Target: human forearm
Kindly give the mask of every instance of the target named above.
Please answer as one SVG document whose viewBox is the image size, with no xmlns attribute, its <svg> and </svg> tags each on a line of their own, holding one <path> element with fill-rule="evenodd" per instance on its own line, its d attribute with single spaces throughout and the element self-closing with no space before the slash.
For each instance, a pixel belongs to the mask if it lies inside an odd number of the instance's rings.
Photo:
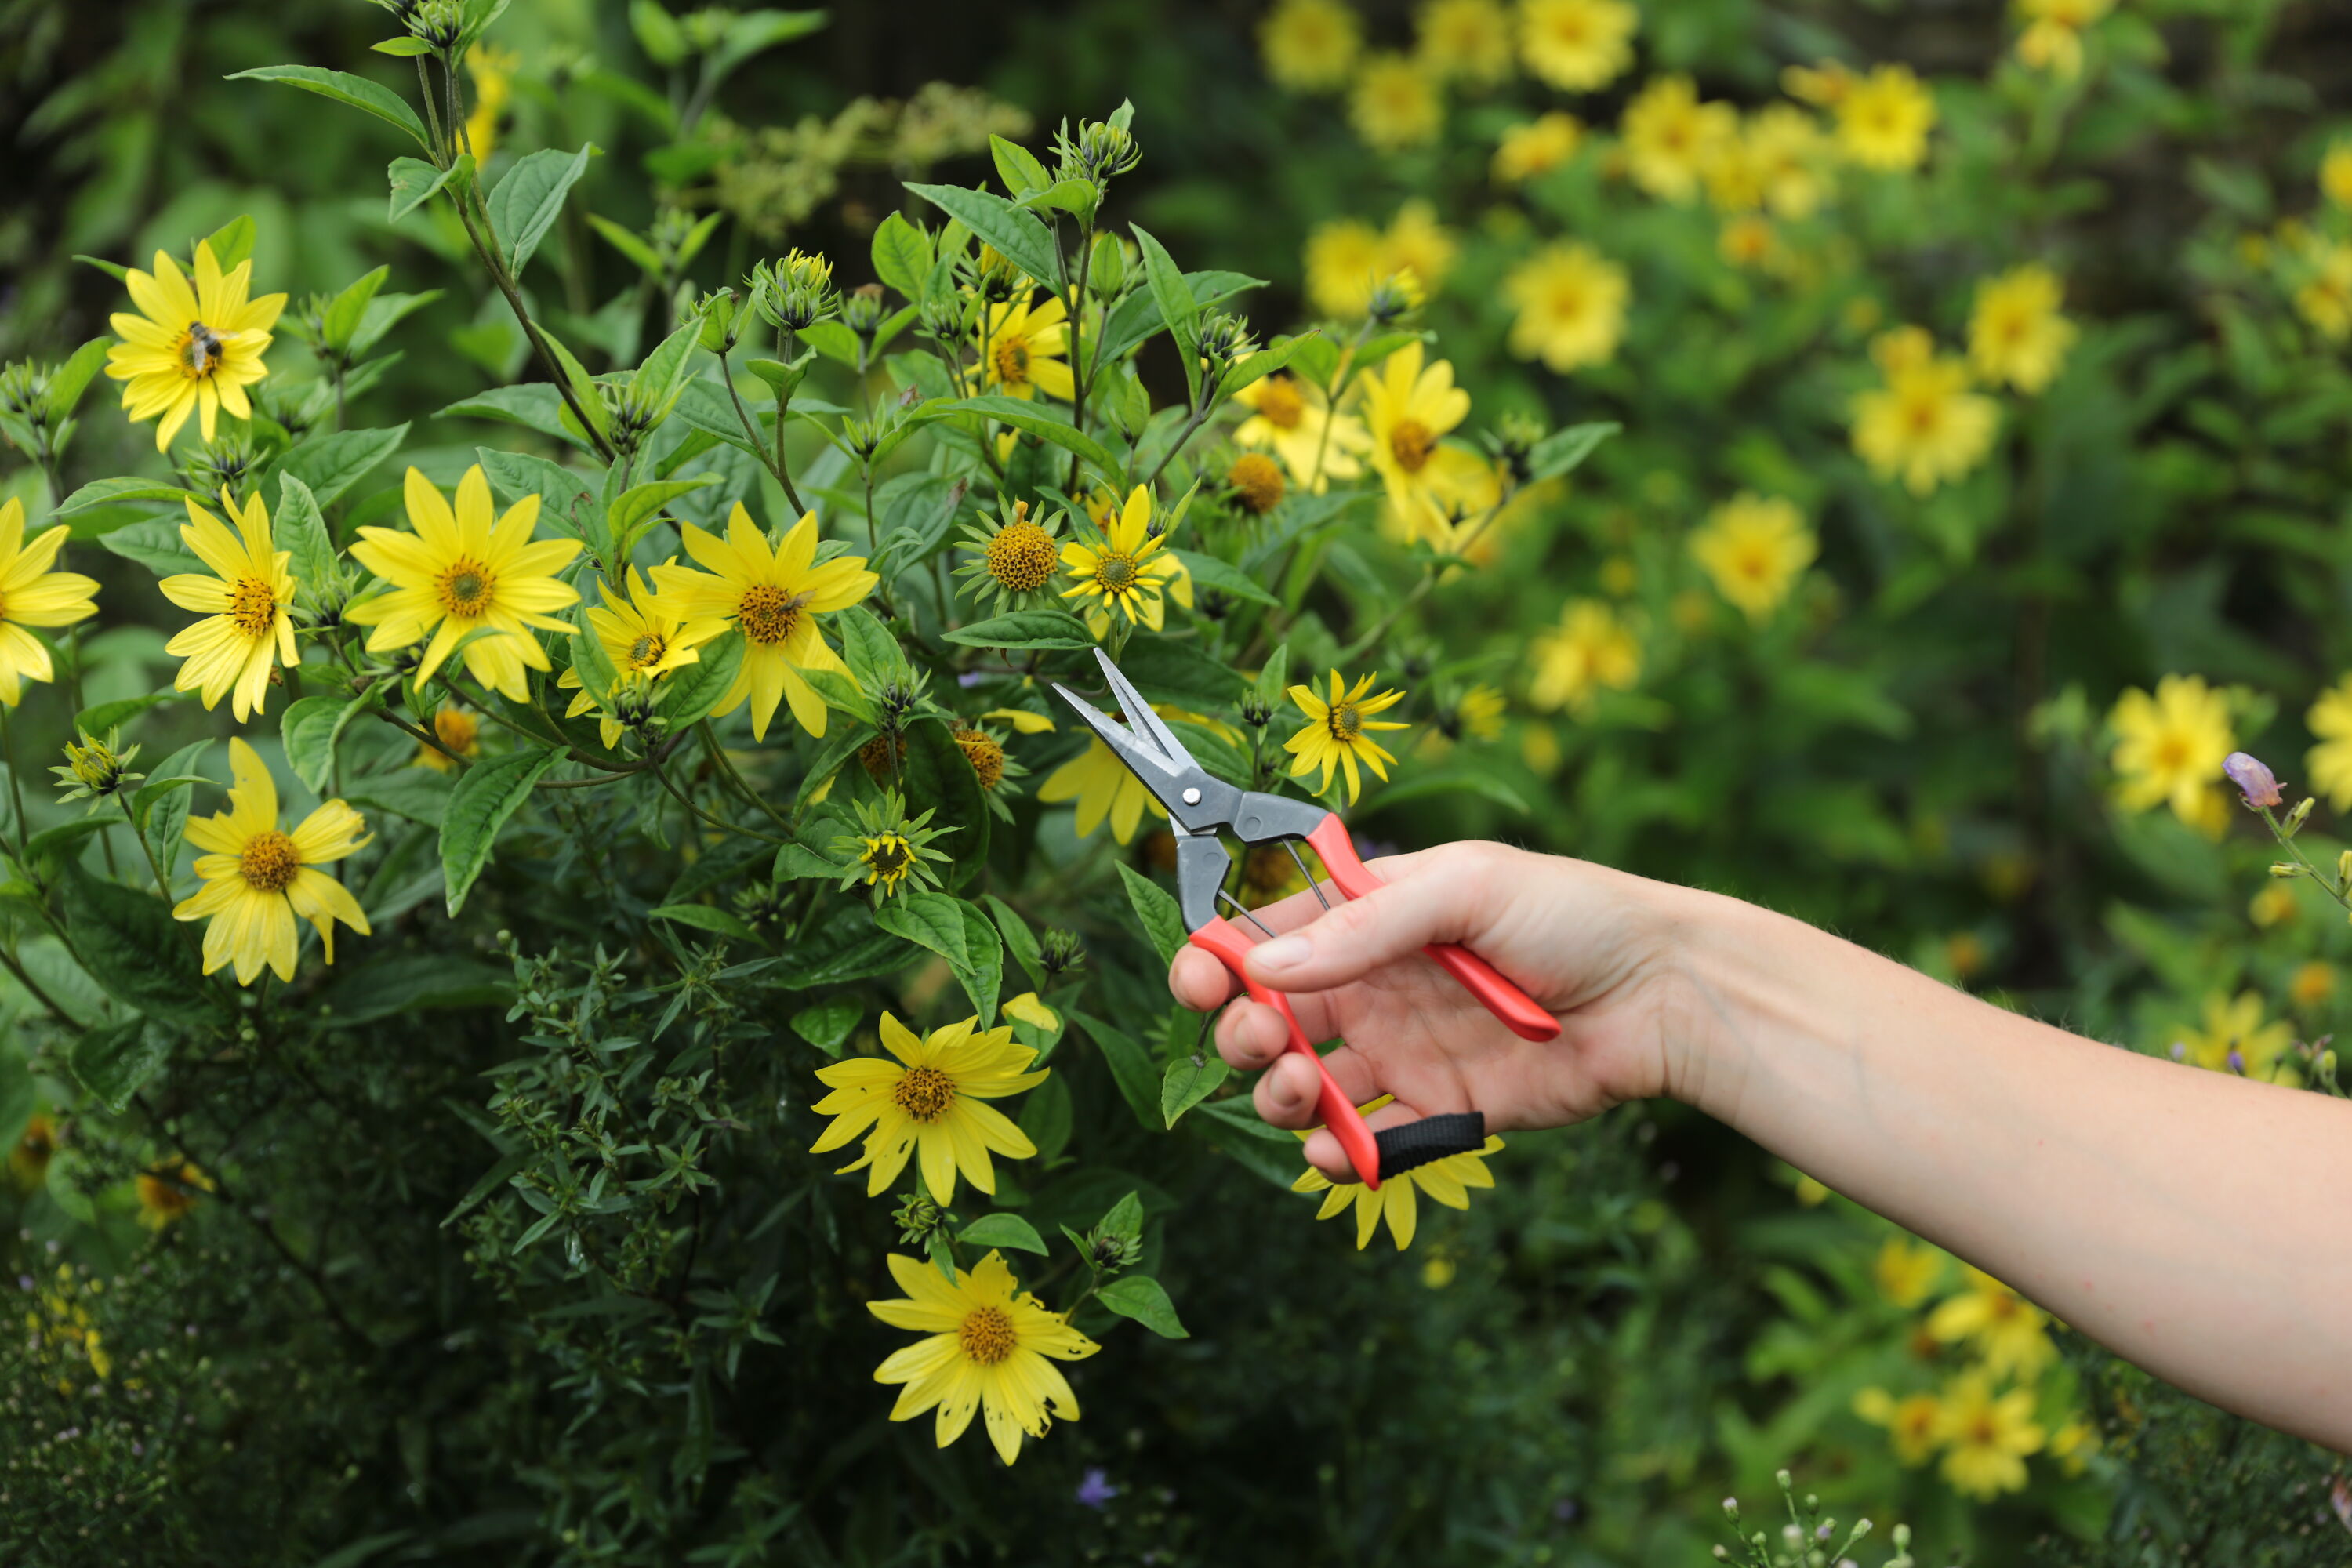
<svg viewBox="0 0 2352 1568">
<path fill-rule="evenodd" d="M 2351 1257 L 2317 1221 L 2321 1196 L 2352 1184 L 2352 1105 L 2174 1065 L 2097 1044 L 2000 1010 L 1810 927 L 1725 899 L 1675 893 L 1682 1005 L 1664 1020 L 1666 1087 L 1838 1190 L 1971 1260 L 2121 1354 L 2217 1403 L 2339 1447 L 2352 1446 Z"/>
</svg>

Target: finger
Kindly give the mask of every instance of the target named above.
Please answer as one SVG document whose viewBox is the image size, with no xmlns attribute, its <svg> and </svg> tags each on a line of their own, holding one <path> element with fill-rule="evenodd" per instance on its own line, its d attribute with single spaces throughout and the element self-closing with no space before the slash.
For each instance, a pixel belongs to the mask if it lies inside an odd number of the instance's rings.
<svg viewBox="0 0 2352 1568">
<path fill-rule="evenodd" d="M 1221 1057 L 1236 1070 L 1258 1071 L 1271 1065 L 1287 1048 L 1287 1026 L 1275 1008 L 1245 999 L 1236 1001 L 1219 1020 L 1215 1040 Z"/>
<path fill-rule="evenodd" d="M 1176 952 L 1170 968 L 1169 984 L 1171 994 L 1180 1004 L 1196 1012 L 1206 1012 L 1225 1003 L 1242 991 L 1241 982 L 1213 955 L 1199 948 L 1188 946 Z"/>
<path fill-rule="evenodd" d="M 1298 929 L 1252 949 L 1248 962 L 1253 977 L 1270 986 L 1296 991 L 1323 990 L 1355 981 L 1385 966 L 1406 960 L 1430 942 L 1464 941 L 1479 933 L 1507 885 L 1508 867 L 1497 863 L 1514 853 L 1498 846 L 1464 844 L 1380 862 L 1381 876 L 1393 879 L 1361 899 L 1348 901 Z"/>
<path fill-rule="evenodd" d="M 1259 1079 L 1253 1097 L 1261 1118 L 1272 1125 L 1297 1129 L 1318 1125 L 1323 1120 L 1319 1107 L 1322 1079 L 1315 1062 L 1300 1052 L 1281 1052 Z M 1371 1065 L 1351 1048 L 1341 1047 L 1320 1059 L 1350 1105 L 1365 1103 L 1381 1094 Z M 1256 1012 L 1279 1019 L 1270 1009 L 1258 1006 Z"/>
</svg>

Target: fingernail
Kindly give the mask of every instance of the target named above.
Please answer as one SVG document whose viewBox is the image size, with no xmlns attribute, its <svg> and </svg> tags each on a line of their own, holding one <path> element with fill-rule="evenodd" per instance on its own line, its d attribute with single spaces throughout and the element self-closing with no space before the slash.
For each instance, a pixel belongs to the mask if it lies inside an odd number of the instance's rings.
<svg viewBox="0 0 2352 1568">
<path fill-rule="evenodd" d="M 1268 971 L 1294 968 L 1306 962 L 1310 954 L 1310 944 L 1305 938 L 1294 935 L 1279 937 L 1259 945 L 1253 950 L 1252 962 L 1257 967 Z"/>
</svg>

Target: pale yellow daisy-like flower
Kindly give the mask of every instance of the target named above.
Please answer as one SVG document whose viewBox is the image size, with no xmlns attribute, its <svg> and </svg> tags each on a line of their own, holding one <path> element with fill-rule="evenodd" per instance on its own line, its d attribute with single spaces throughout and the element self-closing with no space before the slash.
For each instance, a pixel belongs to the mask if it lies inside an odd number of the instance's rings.
<svg viewBox="0 0 2352 1568">
<path fill-rule="evenodd" d="M 1691 78 L 1674 73 L 1655 78 L 1627 105 L 1620 129 L 1627 169 L 1635 184 L 1653 196 L 1675 204 L 1689 201 L 1697 192 L 1702 175 L 1738 131 L 1738 111 L 1727 103 L 1700 101 Z"/>
<path fill-rule="evenodd" d="M 1946 1448 L 1940 1472 L 1957 1490 L 1981 1500 L 2024 1488 L 2027 1482 L 2026 1457 L 2042 1449 L 2046 1433 L 2033 1419 L 2035 1394 L 2031 1387 L 2013 1388 L 1996 1396 L 1986 1373 L 1972 1369 L 1948 1384 L 1940 1403 L 1936 1437 Z"/>
<path fill-rule="evenodd" d="M 1474 87 L 1491 87 L 1507 79 L 1513 67 L 1513 35 L 1511 16 L 1499 0 L 1425 0 L 1415 12 L 1416 59 L 1424 71 L 1439 81 L 1459 81 Z"/>
<path fill-rule="evenodd" d="M 1322 315 L 1349 320 L 1363 317 L 1375 284 L 1387 269 L 1387 255 L 1381 231 L 1359 218 L 1342 218 L 1318 225 L 1308 236 L 1302 260 L 1309 302 Z"/>
<path fill-rule="evenodd" d="M 2077 335 L 2077 329 L 2060 311 L 2063 292 L 2063 281 L 2047 268 L 2028 263 L 1978 283 L 1969 330 L 1970 361 L 1978 374 L 1992 384 L 2008 384 L 2027 395 L 2036 395 L 2054 379 Z"/>
<path fill-rule="evenodd" d="M 1520 57 L 1528 70 L 1545 84 L 1565 91 L 1591 91 L 1604 87 L 1632 64 L 1632 41 L 1639 23 L 1639 12 L 1622 0 L 1521 0 L 1518 8 Z"/>
<path fill-rule="evenodd" d="M 233 778 L 226 812 L 188 819 L 185 839 L 202 852 L 193 865 L 204 886 L 172 911 L 181 921 L 209 920 L 204 940 L 204 973 L 208 974 L 234 963 L 237 984 L 249 984 L 266 964 L 283 981 L 292 980 L 297 952 L 297 920 L 309 920 L 321 939 L 326 963 L 332 963 L 333 922 L 340 921 L 365 936 L 372 929 L 352 892 L 317 868 L 348 857 L 369 841 L 362 816 L 339 799 L 320 805 L 289 834 L 279 828 L 277 788 L 257 752 L 239 736 L 229 742 Z"/>
<path fill-rule="evenodd" d="M 904 1384 L 891 1413 L 893 1420 L 908 1420 L 936 1407 L 936 1445 L 944 1448 L 963 1434 L 976 1411 L 982 1412 L 990 1440 L 1005 1465 L 1018 1460 L 1023 1434 L 1043 1437 L 1053 1419 L 1077 1420 L 1079 1403 L 1052 1360 L 1082 1361 L 1100 1347 L 1024 1290 L 999 1252 L 992 1250 L 971 1271 L 958 1268 L 951 1285 L 933 1265 L 899 1254 L 887 1255 L 887 1263 L 905 1299 L 867 1302 L 869 1311 L 890 1326 L 929 1335 L 888 1357 L 875 1372 L 877 1383 Z"/>
<path fill-rule="evenodd" d="M 1381 237 L 1380 274 L 1382 278 L 1405 273 L 1418 285 L 1423 300 L 1440 290 L 1458 255 L 1461 247 L 1454 233 L 1438 221 L 1434 206 L 1426 199 L 1415 198 L 1402 203 Z"/>
<path fill-rule="evenodd" d="M 1833 184 L 1829 170 L 1831 149 L 1813 117 L 1790 104 L 1776 103 L 1758 110 L 1744 125 L 1742 140 L 1765 203 L 1775 216 L 1800 222 L 1813 216 L 1830 197 Z"/>
<path fill-rule="evenodd" d="M 2083 61 L 2083 32 L 2113 10 L 2114 0 L 2019 0 L 2019 10 L 2030 22 L 2016 44 L 2016 56 L 2028 68 L 2049 71 L 2061 80 L 2072 80 L 2080 74 Z"/>
<path fill-rule="evenodd" d="M 1378 1192 L 1360 1183 L 1334 1183 L 1311 1165 L 1291 1185 L 1294 1192 L 1325 1194 L 1317 1219 L 1329 1219 L 1354 1206 L 1359 1250 L 1364 1250 L 1384 1219 L 1398 1251 L 1407 1248 L 1416 1234 L 1419 1193 L 1454 1209 L 1467 1210 L 1470 1188 L 1492 1188 L 1495 1180 L 1484 1162 L 1506 1146 L 1499 1137 L 1490 1135 L 1478 1150 L 1448 1156 L 1411 1170 L 1385 1176 Z M 1390 1103 L 1393 1097 L 1383 1095 L 1359 1109 L 1367 1114 Z M 1303 1142 L 1309 1134 L 1297 1133 Z"/>
<path fill-rule="evenodd" d="M 144 1227 L 159 1232 L 189 1215 L 202 1195 L 215 1190 L 215 1179 L 184 1155 L 172 1155 L 140 1172 L 134 1181 L 139 1207 L 138 1220 Z"/>
<path fill-rule="evenodd" d="M 689 522 L 681 527 L 688 553 L 708 571 L 698 572 L 673 563 L 656 567 L 651 574 L 663 612 L 681 623 L 681 636 L 698 621 L 730 621 L 745 634 L 745 653 L 734 681 L 714 711 L 722 715 L 751 701 L 754 737 L 762 740 L 779 702 L 787 701 L 795 719 L 813 737 L 826 734 L 828 709 L 799 670 L 849 671 L 823 637 L 815 616 L 854 605 L 870 594 L 880 581 L 861 557 L 845 556 L 816 564 L 817 526 L 814 512 L 806 512 L 773 549 L 741 503 L 737 502 L 724 540 Z"/>
<path fill-rule="evenodd" d="M 1395 153 L 1425 145 L 1435 140 L 1444 127 L 1444 105 L 1439 83 L 1414 60 L 1397 54 L 1379 54 L 1366 59 L 1349 95 L 1349 121 L 1361 142 L 1376 152 Z"/>
<path fill-rule="evenodd" d="M 2347 674 L 2334 686 L 2322 692 L 2305 714 L 2306 726 L 2321 742 L 2306 753 L 2306 765 L 2312 789 L 2327 796 L 2334 810 L 2341 813 L 2352 808 L 2352 674 Z"/>
<path fill-rule="evenodd" d="M 416 468 L 406 472 L 404 500 L 412 531 L 362 526 L 350 554 L 391 588 L 353 604 L 344 614 L 347 621 L 373 627 L 366 646 L 373 653 L 408 647 L 431 637 L 414 679 L 420 691 L 473 631 L 487 634 L 466 643 L 462 656 L 467 670 L 484 685 L 520 703 L 530 700 L 526 670 L 551 668 L 531 627 L 571 635 L 576 628 L 554 614 L 577 603 L 578 591 L 554 575 L 579 552 L 577 540 L 532 541 L 541 498 L 528 494 L 498 517 L 484 471 L 478 464 L 462 476 L 452 504 Z"/>
<path fill-rule="evenodd" d="M 2294 1026 L 2285 1019 L 2265 1021 L 2263 1001 L 2257 992 L 2245 991 L 2231 998 L 2219 992 L 2206 995 L 2201 1005 L 2201 1027 L 2179 1027 L 2173 1038 L 2186 1062 L 2207 1070 L 2240 1073 L 2263 1081 L 2298 1080 L 2300 1076 L 2284 1058 L 2294 1038 Z"/>
<path fill-rule="evenodd" d="M 1262 57 L 1269 77 L 1280 87 L 1297 91 L 1321 91 L 1344 86 L 1352 70 L 1362 43 L 1360 25 L 1355 10 L 1338 0 L 1280 0 L 1259 26 Z"/>
<path fill-rule="evenodd" d="M 656 681 L 674 670 L 699 661 L 698 647 L 725 633 L 726 621 L 713 616 L 689 623 L 670 612 L 634 564 L 628 568 L 625 595 L 616 595 L 608 584 L 600 584 L 601 605 L 585 611 L 589 627 L 616 674 L 624 680 Z M 565 717 L 578 717 L 597 710 L 597 700 L 583 689 L 576 663 L 560 675 L 557 687 L 576 691 Z M 617 745 L 625 727 L 620 720 L 608 712 L 600 714 L 600 737 L 608 750 Z M 675 568 L 675 557 L 662 564 Z"/>
<path fill-rule="evenodd" d="M 192 412 L 197 415 L 204 440 L 213 440 L 221 409 L 240 419 L 252 416 L 246 388 L 268 374 L 262 358 L 287 298 L 282 292 L 249 301 L 250 258 L 224 274 L 207 240 L 195 247 L 193 285 L 167 253 L 156 251 L 152 274 L 131 268 L 124 279 L 137 313 L 117 312 L 109 321 L 121 342 L 109 351 L 108 376 L 126 382 L 122 405 L 135 423 L 158 416 L 157 449 L 165 451 Z"/>
<path fill-rule="evenodd" d="M 499 121 L 512 98 L 514 79 L 523 64 L 520 52 L 477 41 L 463 58 L 474 86 L 475 105 L 465 122 L 465 150 L 471 153 L 478 167 L 486 167 L 495 149 Z"/>
<path fill-rule="evenodd" d="M 1051 297 L 1039 305 L 1027 299 L 992 305 L 978 341 L 985 385 L 1002 395 L 1033 400 L 1038 392 L 1066 401 L 1075 398 L 1074 374 L 1066 362 L 1067 306 L 1060 297 Z"/>
<path fill-rule="evenodd" d="M 24 538 L 25 510 L 21 500 L 12 496 L 0 503 L 0 701 L 12 708 L 18 704 L 25 681 L 46 682 L 53 679 L 53 666 L 48 647 L 26 627 L 63 627 L 94 616 L 97 580 L 79 574 L 50 570 L 71 529 L 62 522 L 43 531 L 28 542 Z"/>
<path fill-rule="evenodd" d="M 1370 461 L 1384 481 L 1392 534 L 1449 542 L 1457 501 L 1491 477 L 1491 467 L 1475 454 L 1444 443 L 1442 438 L 1463 422 L 1470 409 L 1469 395 L 1454 384 L 1453 366 L 1444 360 L 1425 363 L 1423 347 L 1417 340 L 1394 352 L 1381 366 L 1360 375 L 1356 388 L 1371 439 Z"/>
<path fill-rule="evenodd" d="M 1766 498 L 1745 492 L 1714 509 L 1706 524 L 1690 537 L 1690 551 L 1723 596 L 1741 610 L 1752 623 L 1761 625 L 1785 599 L 1817 554 L 1817 543 L 1796 504 L 1783 497 Z"/>
<path fill-rule="evenodd" d="M 2335 343 L 2352 338 L 2352 246 L 2336 240 L 2320 240 L 2303 247 L 2297 262 L 2304 271 L 2304 279 L 2294 295 L 2297 310 L 2325 338 Z"/>
<path fill-rule="evenodd" d="M 236 533 L 192 500 L 184 502 L 189 520 L 180 530 L 183 542 L 214 574 L 181 574 L 163 578 L 159 588 L 173 605 L 205 616 L 167 643 L 165 653 L 185 659 L 173 685 L 176 690 L 198 690 L 207 710 L 231 694 L 234 716 L 240 721 L 265 709 L 268 686 L 276 665 L 295 666 L 299 658 L 289 610 L 298 584 L 287 570 L 292 552 L 275 549 L 272 524 L 257 491 L 241 510 L 231 489 L 222 488 L 221 503 L 238 525 Z"/>
<path fill-rule="evenodd" d="M 1323 389 L 1284 371 L 1254 382 L 1235 395 L 1234 401 L 1253 412 L 1233 433 L 1238 446 L 1269 447 L 1282 459 L 1292 481 L 1314 493 L 1323 493 L 1332 479 L 1351 479 L 1361 472 L 1360 458 L 1370 449 L 1371 438 L 1361 419 L 1349 413 L 1333 413 Z"/>
<path fill-rule="evenodd" d="M 1147 811 L 1155 817 L 1165 817 L 1165 811 L 1145 784 L 1104 742 L 1091 738 L 1085 752 L 1047 776 L 1037 791 L 1038 801 L 1050 805 L 1076 802 L 1076 836 L 1086 838 L 1108 819 L 1115 839 L 1121 844 L 1132 842 Z"/>
<path fill-rule="evenodd" d="M 1853 401 L 1853 447 L 1881 479 L 1900 478 L 1914 495 L 1923 496 L 1972 470 L 1990 450 L 2000 420 L 1998 405 L 1971 390 L 1968 367 L 1955 357 L 1938 354 L 1924 330 L 1907 327 L 1882 333 L 1871 349 L 1885 377 L 1883 385 L 1860 394 Z"/>
<path fill-rule="evenodd" d="M 996 1191 L 991 1153 L 1019 1159 L 1034 1156 L 1036 1148 L 1012 1121 L 984 1101 L 1020 1093 L 1045 1081 L 1050 1069 L 1025 1070 L 1036 1053 L 1015 1041 L 1009 1026 L 980 1031 L 976 1016 L 919 1037 L 886 1011 L 879 1028 L 887 1057 L 853 1057 L 818 1068 L 816 1076 L 832 1090 L 813 1107 L 818 1114 L 834 1117 L 811 1151 L 824 1153 L 863 1138 L 863 1153 L 843 1171 L 868 1169 L 868 1196 L 886 1192 L 914 1157 L 931 1198 L 943 1206 L 952 1203 L 959 1173 L 983 1194 Z"/>
<path fill-rule="evenodd" d="M 1336 669 L 1330 671 L 1328 700 L 1307 684 L 1290 686 L 1287 694 L 1307 721 L 1284 745 L 1296 758 L 1290 774 L 1302 779 L 1320 769 L 1318 793 L 1330 789 L 1336 769 L 1344 773 L 1349 804 L 1354 805 L 1360 793 L 1360 765 L 1385 782 L 1388 764 L 1396 759 L 1372 738 L 1373 732 L 1406 730 L 1408 724 L 1373 718 L 1402 700 L 1404 693 L 1398 689 L 1371 693 L 1378 676 L 1369 673 L 1349 688 Z"/>
<path fill-rule="evenodd" d="M 1529 700 L 1538 710 L 1586 710 L 1601 689 L 1629 689 L 1638 679 L 1642 662 L 1642 647 L 1632 629 L 1607 603 L 1580 597 L 1564 605 L 1558 626 L 1536 635 L 1530 651 L 1535 672 L 1529 687 Z"/>
<path fill-rule="evenodd" d="M 1864 1419 L 1887 1429 L 1891 1447 L 1901 1463 L 1915 1468 L 1930 1458 L 1941 1441 L 1942 1402 L 1930 1393 L 1917 1393 L 1897 1401 L 1883 1386 L 1862 1389 L 1853 1401 L 1853 1411 Z"/>
<path fill-rule="evenodd" d="M 1490 175 L 1497 184 L 1515 184 L 1540 176 L 1568 163 L 1582 142 L 1583 128 L 1576 117 L 1562 111 L 1550 111 L 1531 121 L 1505 129 L 1490 161 Z"/>
<path fill-rule="evenodd" d="M 2198 676 L 2168 675 L 2159 680 L 2153 695 L 2137 688 L 2122 693 L 2108 719 L 2117 741 L 2109 763 L 2117 777 L 2116 800 L 2126 810 L 2139 812 L 2168 805 L 2183 823 L 2201 826 L 2208 797 L 2235 742 L 2227 698 Z"/>
<path fill-rule="evenodd" d="M 1906 64 L 1881 64 L 1864 77 L 1850 79 L 1834 100 L 1840 145 L 1849 159 L 1866 167 L 1890 173 L 1915 169 L 1926 157 L 1929 134 L 1939 116 L 1933 93 Z"/>
<path fill-rule="evenodd" d="M 2048 1316 L 2005 1284 L 1972 1266 L 1964 1266 L 1966 1287 L 1941 1303 L 1929 1316 L 1926 1327 L 1930 1336 L 1944 1343 L 1966 1342 L 1993 1376 L 2011 1376 L 2029 1383 L 2056 1358 L 2056 1349 L 2047 1331 Z"/>
<path fill-rule="evenodd" d="M 1907 1310 L 1925 1300 L 1944 1271 L 1946 1255 L 1934 1247 L 1898 1235 L 1887 1237 L 1873 1263 L 1873 1279 L 1883 1298 L 1892 1305 Z"/>
<path fill-rule="evenodd" d="M 1507 342 L 1511 353 L 1521 359 L 1540 359 L 1549 370 L 1560 374 L 1612 362 L 1623 334 L 1630 290 L 1625 269 L 1585 244 L 1554 242 L 1511 268 L 1502 286 L 1516 312 Z"/>
<path fill-rule="evenodd" d="M 1136 485 L 1115 517 L 1108 518 L 1092 540 L 1074 539 L 1062 545 L 1061 561 L 1075 583 L 1061 597 L 1084 601 L 1079 606 L 1094 637 L 1106 637 L 1116 615 L 1157 632 L 1164 627 L 1164 595 L 1190 604 L 1190 582 L 1173 554 L 1165 552 L 1167 535 L 1152 531 L 1153 500 L 1149 485 Z"/>
</svg>

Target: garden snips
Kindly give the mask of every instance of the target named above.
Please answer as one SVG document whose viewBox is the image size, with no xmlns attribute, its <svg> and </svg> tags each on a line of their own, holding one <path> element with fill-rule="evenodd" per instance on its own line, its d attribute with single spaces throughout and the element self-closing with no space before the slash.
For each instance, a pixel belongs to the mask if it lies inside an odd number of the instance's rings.
<svg viewBox="0 0 2352 1568">
<path fill-rule="evenodd" d="M 1103 651 L 1095 651 L 1113 700 L 1129 722 L 1115 721 L 1057 682 L 1054 689 L 1160 802 L 1176 837 L 1179 905 L 1191 943 L 1216 956 L 1255 1001 L 1276 1008 L 1288 1025 L 1287 1048 L 1315 1062 L 1321 1080 L 1317 1110 L 1368 1187 L 1378 1189 L 1382 1176 L 1481 1147 L 1486 1134 L 1482 1112 L 1438 1114 L 1374 1133 L 1336 1082 L 1299 1026 L 1286 996 L 1250 978 L 1244 961 L 1252 942 L 1217 910 L 1221 899 L 1255 922 L 1223 889 L 1233 861 L 1218 838 L 1221 829 L 1248 846 L 1306 843 L 1317 851 L 1334 886 L 1349 900 L 1365 896 L 1381 884 L 1362 863 L 1339 816 L 1316 804 L 1236 788 L 1203 770 Z M 1529 1041 L 1555 1038 L 1559 1021 L 1476 955 L 1454 944 L 1432 944 L 1423 950 L 1511 1030 Z M 1322 890 L 1309 875 L 1308 884 L 1321 900 Z"/>
</svg>

